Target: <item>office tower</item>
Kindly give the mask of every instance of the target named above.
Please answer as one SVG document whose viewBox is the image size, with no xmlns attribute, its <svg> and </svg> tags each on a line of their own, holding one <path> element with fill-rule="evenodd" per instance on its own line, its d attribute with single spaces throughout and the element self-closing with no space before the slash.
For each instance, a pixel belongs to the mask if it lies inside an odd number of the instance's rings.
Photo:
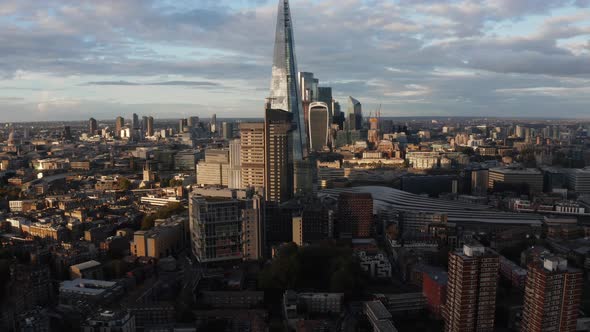
<svg viewBox="0 0 590 332">
<path fill-rule="evenodd" d="M 228 187 L 231 189 L 242 189 L 241 158 L 241 139 L 232 139 L 229 144 L 229 158 L 228 181 Z"/>
<path fill-rule="evenodd" d="M 96 119 L 92 118 L 90 118 L 89 121 L 89 133 L 90 135 L 94 135 L 97 133 L 98 127 Z"/>
<path fill-rule="evenodd" d="M 141 128 L 140 127 L 139 116 L 135 113 L 133 113 L 132 120 L 132 129 L 136 130 Z"/>
<path fill-rule="evenodd" d="M 576 324 L 583 286 L 582 272 L 568 267 L 566 259 L 558 257 L 549 257 L 529 264 L 526 281 L 525 292 L 525 298 L 521 332 L 532 332 L 542 331 L 550 332 L 576 332 Z"/>
<path fill-rule="evenodd" d="M 314 102 L 310 104 L 309 117 L 310 151 L 322 151 L 328 144 L 330 120 L 329 119 L 329 110 L 327 104 L 323 102 Z"/>
<path fill-rule="evenodd" d="M 63 135 L 64 139 L 69 140 L 71 140 L 72 139 L 71 128 L 70 126 L 64 126 L 63 131 Z"/>
<path fill-rule="evenodd" d="M 185 117 L 185 119 L 180 119 L 179 122 L 179 133 L 183 133 L 188 126 L 188 121 Z"/>
<path fill-rule="evenodd" d="M 210 132 L 214 134 L 215 133 L 217 132 L 217 125 L 216 114 L 213 114 L 211 117 L 210 128 Z"/>
<path fill-rule="evenodd" d="M 147 129 L 148 117 L 146 116 L 142 116 L 141 125 L 141 129 L 144 134 L 148 133 L 147 132 Z"/>
<path fill-rule="evenodd" d="M 300 91 L 299 89 L 302 102 L 306 102 L 310 103 L 310 102 L 314 101 L 317 96 L 314 94 L 314 85 L 315 81 L 313 73 L 305 72 L 298 72 L 298 80 Z"/>
<path fill-rule="evenodd" d="M 221 126 L 222 136 L 224 139 L 229 140 L 233 138 L 233 123 L 224 121 Z"/>
<path fill-rule="evenodd" d="M 23 139 L 25 140 L 29 140 L 30 138 L 30 132 L 31 128 L 27 126 L 23 128 Z"/>
<path fill-rule="evenodd" d="M 342 130 L 344 129 L 345 121 L 346 121 L 345 116 L 345 114 L 341 111 L 341 107 L 339 103 L 337 101 L 333 101 L 332 106 L 333 114 L 333 118 L 332 120 L 334 124 L 337 124 L 339 129 Z"/>
<path fill-rule="evenodd" d="M 264 123 L 240 123 L 241 149 L 241 155 L 242 185 L 243 189 L 249 187 L 260 188 L 264 187 L 265 161 L 265 149 L 264 144 L 265 142 Z"/>
<path fill-rule="evenodd" d="M 269 109 L 282 110 L 293 113 L 293 129 L 291 133 L 292 151 L 293 160 L 296 161 L 302 160 L 307 157 L 307 141 L 304 117 L 298 81 L 293 31 L 290 9 L 288 0 L 280 0 L 279 2 L 272 74 L 270 94 L 270 105 Z"/>
<path fill-rule="evenodd" d="M 121 132 L 125 124 L 124 123 L 124 118 L 120 116 L 119 115 L 116 119 L 115 126 L 115 137 L 119 137 L 121 136 Z"/>
<path fill-rule="evenodd" d="M 353 97 L 349 97 L 348 102 L 348 111 L 346 120 L 348 125 L 347 130 L 358 130 L 362 129 L 362 107 L 360 102 Z"/>
<path fill-rule="evenodd" d="M 193 128 L 197 127 L 199 124 L 200 119 L 199 118 L 198 116 L 190 116 L 192 117 L 188 117 L 187 122 L 188 127 Z"/>
<path fill-rule="evenodd" d="M 333 111 L 333 103 L 332 88 L 330 87 L 318 87 L 318 93 L 317 97 L 315 101 L 322 102 L 323 102 L 327 105 L 329 110 L 330 118 L 332 118 L 334 114 Z"/>
<path fill-rule="evenodd" d="M 189 208 L 192 249 L 194 255 L 200 263 L 210 263 L 243 259 L 244 248 L 242 227 L 244 223 L 249 224 L 255 223 L 260 220 L 259 208 L 260 204 L 253 201 L 249 198 L 237 198 L 238 193 L 234 191 L 224 190 L 213 192 L 201 192 L 197 190 L 190 195 Z M 253 251 L 257 252 L 261 249 L 258 243 L 259 248 L 251 248 L 247 253 L 253 256 Z"/>
<path fill-rule="evenodd" d="M 463 249 L 449 253 L 447 295 L 446 304 L 443 310 L 443 316 L 445 320 L 445 332 L 458 332 L 465 331 L 490 332 L 494 331 L 494 324 L 496 301 L 496 293 L 499 274 L 499 256 L 480 245 L 465 245 Z"/>
<path fill-rule="evenodd" d="M 196 184 L 202 186 L 228 186 L 229 176 L 228 177 L 229 169 L 229 150 L 223 149 L 207 149 L 205 152 L 205 161 L 197 163 L 197 175 Z"/>
<path fill-rule="evenodd" d="M 267 109 L 265 113 L 265 200 L 280 203 L 289 199 L 293 192 L 293 171 L 289 153 L 289 137 L 293 114 L 283 110 Z"/>
<path fill-rule="evenodd" d="M 146 130 L 146 134 L 148 137 L 152 137 L 154 134 L 154 119 L 152 116 L 148 116 L 150 117 L 147 117 Z"/>
<path fill-rule="evenodd" d="M 371 236 L 371 230 L 373 222 L 373 199 L 371 193 L 341 193 L 338 198 L 338 231 L 341 237 L 366 238 Z"/>
</svg>

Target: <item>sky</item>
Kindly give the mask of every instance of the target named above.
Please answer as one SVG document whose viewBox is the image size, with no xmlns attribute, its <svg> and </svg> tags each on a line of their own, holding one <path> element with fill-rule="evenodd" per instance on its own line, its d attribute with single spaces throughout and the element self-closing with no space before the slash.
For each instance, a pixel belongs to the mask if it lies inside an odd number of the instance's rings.
<svg viewBox="0 0 590 332">
<path fill-rule="evenodd" d="M 553 117 L 590 118 L 590 0 L 291 0 L 298 66 L 300 71 L 313 72 L 323 86 L 332 86 L 335 98 L 346 108 L 346 98 L 350 95 L 362 102 L 364 114 L 381 109 L 382 116 L 430 116 Z M 133 113 L 161 118 L 177 118 L 195 115 L 205 117 L 215 112 L 218 117 L 262 117 L 265 98 L 269 92 L 277 4 L 274 0 L 0 0 L 0 122 L 18 121 L 108 119 L 121 115 L 128 117 Z"/>
</svg>

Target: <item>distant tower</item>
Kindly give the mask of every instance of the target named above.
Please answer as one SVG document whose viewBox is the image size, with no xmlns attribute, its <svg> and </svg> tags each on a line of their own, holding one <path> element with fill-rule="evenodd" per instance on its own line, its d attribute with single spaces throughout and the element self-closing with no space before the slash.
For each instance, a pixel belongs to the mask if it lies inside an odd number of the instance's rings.
<svg viewBox="0 0 590 332">
<path fill-rule="evenodd" d="M 188 121 L 185 117 L 185 119 L 180 119 L 179 122 L 179 133 L 183 133 L 188 126 Z"/>
<path fill-rule="evenodd" d="M 119 115 L 116 119 L 115 126 L 115 137 L 120 137 L 121 135 L 121 130 L 123 129 L 124 125 L 124 118 L 120 116 Z"/>
<path fill-rule="evenodd" d="M 445 332 L 456 332 L 469 331 L 490 332 L 494 331 L 497 286 L 499 275 L 499 256 L 480 245 L 465 245 L 463 249 L 449 253 L 447 297 L 443 313 L 445 321 Z"/>
<path fill-rule="evenodd" d="M 214 114 L 211 116 L 210 131 L 211 133 L 215 134 L 217 131 L 217 125 L 216 114 Z"/>
<path fill-rule="evenodd" d="M 323 102 L 312 102 L 309 107 L 309 117 L 310 151 L 321 151 L 328 145 L 328 139 L 330 123 L 329 118 L 329 109 L 327 104 Z"/>
<path fill-rule="evenodd" d="M 353 97 L 349 97 L 348 104 L 348 112 L 346 121 L 348 125 L 348 130 L 358 130 L 362 129 L 362 107 L 360 102 Z"/>
<path fill-rule="evenodd" d="M 71 127 L 69 126 L 64 126 L 63 129 L 63 138 L 66 140 L 72 140 Z"/>
<path fill-rule="evenodd" d="M 154 135 L 154 119 L 152 116 L 148 116 L 150 117 L 147 117 L 146 131 L 146 135 L 149 137 L 155 136 Z"/>
<path fill-rule="evenodd" d="M 92 118 L 90 118 L 89 121 L 89 133 L 90 135 L 94 135 L 97 133 L 98 127 L 96 119 Z"/>
<path fill-rule="evenodd" d="M 135 113 L 134 112 L 132 119 L 132 129 L 136 130 L 139 129 L 140 129 L 140 125 L 139 116 Z"/>
<path fill-rule="evenodd" d="M 200 120 L 198 116 L 190 116 L 192 117 L 188 117 L 188 125 L 190 128 L 194 128 L 198 127 Z"/>
</svg>

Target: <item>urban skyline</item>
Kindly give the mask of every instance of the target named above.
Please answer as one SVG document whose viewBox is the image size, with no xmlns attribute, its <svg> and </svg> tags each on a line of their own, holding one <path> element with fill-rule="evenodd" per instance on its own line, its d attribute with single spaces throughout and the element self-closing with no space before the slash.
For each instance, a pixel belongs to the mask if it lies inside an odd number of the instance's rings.
<svg viewBox="0 0 590 332">
<path fill-rule="evenodd" d="M 117 332 L 172 331 L 291 332 L 321 331 L 358 332 L 565 332 L 590 331 L 590 120 L 512 119 L 493 117 L 387 117 L 387 104 L 371 105 L 371 92 L 339 98 L 346 87 L 326 79 L 323 72 L 299 71 L 296 50 L 299 27 L 290 9 L 333 5 L 332 1 L 272 0 L 278 7 L 268 96 L 260 99 L 255 118 L 223 117 L 223 103 L 166 120 L 163 112 L 135 111 L 131 114 L 120 113 L 100 121 L 101 113 L 76 121 L 58 121 L 22 123 L 8 122 L 0 125 L 0 330 L 10 332 L 52 331 Z M 463 24 L 457 31 L 462 38 L 476 34 L 465 17 L 478 11 L 472 2 L 343 0 L 342 8 L 359 7 L 359 11 L 424 6 L 432 16 L 453 8 Z M 488 0 L 479 4 L 486 8 L 485 22 L 498 21 L 508 12 L 544 13 L 534 4 Z M 221 2 L 207 12 L 175 16 L 175 24 L 197 16 L 219 29 L 214 9 L 248 10 L 266 7 L 266 0 Z M 79 4 L 53 9 L 49 0 L 49 21 L 64 13 L 81 13 L 94 8 L 102 15 L 140 6 L 138 0 L 117 4 Z M 194 80 L 159 81 L 153 84 L 124 81 L 95 81 L 86 85 L 118 87 L 198 87 L 222 85 Z M 399 97 L 425 97 L 431 91 L 411 83 Z M 172 15 L 179 6 L 163 0 L 152 0 L 159 14 Z M 434 27 L 445 22 L 429 21 L 433 34 L 418 39 L 446 36 Z M 578 8 L 590 5 L 587 0 L 567 3 Z M 551 66 L 534 75 L 556 74 Z M 23 4 L 0 8 L 9 13 Z M 392 30 L 399 29 L 379 22 L 368 21 Z M 26 29 L 17 17 L 7 17 Z M 556 34 L 568 34 L 562 24 Z M 407 17 L 424 19 L 417 12 Z M 565 3 L 555 0 L 554 10 Z M 385 70 L 402 74 L 399 68 Z"/>
<path fill-rule="evenodd" d="M 381 104 L 384 116 L 527 116 L 554 116 L 586 118 L 588 71 L 588 1 L 515 2 L 373 1 L 369 7 L 361 1 L 335 2 L 308 2 L 295 0 L 293 4 L 300 69 L 317 73 L 334 89 L 336 99 L 342 103 L 351 94 L 372 110 Z M 108 6 L 91 3 L 85 8 L 68 7 L 59 1 L 44 2 L 20 1 L 2 5 L 4 34 L 0 90 L 0 111 L 8 121 L 97 118 L 104 119 L 121 114 L 158 114 L 170 118 L 216 112 L 222 117 L 257 116 L 267 92 L 273 24 L 276 17 L 276 4 L 266 1 L 199 2 L 195 4 L 133 1 Z M 137 18 L 138 26 L 131 26 L 126 18 Z M 90 25 L 77 24 L 82 20 L 94 23 Z M 245 31 L 257 32 L 246 36 Z M 318 34 L 317 26 L 324 26 Z"/>
</svg>

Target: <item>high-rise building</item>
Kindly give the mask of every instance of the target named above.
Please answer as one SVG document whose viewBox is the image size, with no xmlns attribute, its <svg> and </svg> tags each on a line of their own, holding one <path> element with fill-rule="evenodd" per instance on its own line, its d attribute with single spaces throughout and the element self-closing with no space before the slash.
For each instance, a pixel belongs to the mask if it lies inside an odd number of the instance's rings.
<svg viewBox="0 0 590 332">
<path fill-rule="evenodd" d="M 279 203 L 287 200 L 293 195 L 293 166 L 290 159 L 289 146 L 289 137 L 292 120 L 292 113 L 283 110 L 267 109 L 265 115 L 265 200 Z"/>
<path fill-rule="evenodd" d="M 241 157 L 242 187 L 245 188 L 249 187 L 260 188 L 264 187 L 265 161 L 265 149 L 264 144 L 265 142 L 264 123 L 260 122 L 261 123 L 240 123 L 241 149 Z"/>
<path fill-rule="evenodd" d="M 63 129 L 63 138 L 67 140 L 71 140 L 72 139 L 71 128 L 70 126 L 64 126 Z"/>
<path fill-rule="evenodd" d="M 90 135 L 94 135 L 96 134 L 98 129 L 97 120 L 93 118 L 90 118 L 89 121 L 89 133 Z"/>
<path fill-rule="evenodd" d="M 192 117 L 188 117 L 187 122 L 188 127 L 192 128 L 196 128 L 199 124 L 200 120 L 199 117 L 195 116 L 190 116 Z"/>
<path fill-rule="evenodd" d="M 279 0 L 277 22 L 273 65 L 270 94 L 270 109 L 283 110 L 292 113 L 293 129 L 291 133 L 292 147 L 291 145 L 293 160 L 296 161 L 303 160 L 307 155 L 307 141 L 302 103 L 299 86 L 297 65 L 296 60 L 292 22 L 288 0 Z"/>
<path fill-rule="evenodd" d="M 347 123 L 347 130 L 358 130 L 362 129 L 362 107 L 360 102 L 353 97 L 349 97 L 348 102 Z"/>
<path fill-rule="evenodd" d="M 233 138 L 233 133 L 234 123 L 230 122 L 222 122 L 222 137 L 227 140 L 229 140 Z"/>
<path fill-rule="evenodd" d="M 329 120 L 329 109 L 327 104 L 323 102 L 312 102 L 309 107 L 309 123 L 310 151 L 322 151 L 328 145 L 330 121 Z"/>
<path fill-rule="evenodd" d="M 332 88 L 330 87 L 318 87 L 318 95 L 315 101 L 322 102 L 328 105 L 329 113 L 331 118 L 334 114 L 333 113 L 333 103 Z"/>
<path fill-rule="evenodd" d="M 581 271 L 568 267 L 566 259 L 558 257 L 549 257 L 529 264 L 526 281 L 522 325 L 521 332 L 575 332 L 582 292 L 583 280 Z"/>
<path fill-rule="evenodd" d="M 146 135 L 151 138 L 154 134 L 154 119 L 152 116 L 148 116 L 150 117 L 147 117 L 146 131 Z"/>
<path fill-rule="evenodd" d="M 188 126 L 188 119 L 184 118 L 186 119 L 180 119 L 179 122 L 179 133 L 183 133 Z"/>
<path fill-rule="evenodd" d="M 252 259 L 261 253 L 261 247 L 260 206 L 259 199 L 247 198 L 243 192 L 232 191 L 227 189 L 214 192 L 197 190 L 191 193 L 189 208 L 192 249 L 194 255 L 200 263 L 209 263 L 242 259 L 245 255 L 249 255 L 248 259 Z M 257 234 L 244 234 L 243 229 L 244 224 L 248 226 L 250 231 L 256 230 Z M 244 240 L 251 240 L 250 247 L 244 247 Z"/>
<path fill-rule="evenodd" d="M 216 114 L 213 114 L 211 117 L 210 128 L 210 132 L 214 134 L 217 133 L 217 125 Z"/>
<path fill-rule="evenodd" d="M 443 311 L 443 316 L 445 320 L 445 332 L 458 332 L 467 331 L 490 332 L 494 331 L 494 326 L 496 302 L 496 294 L 499 275 L 499 256 L 480 245 L 465 245 L 463 249 L 449 253 L 447 294 L 446 301 Z"/>
<path fill-rule="evenodd" d="M 232 139 L 229 144 L 229 158 L 228 181 L 228 188 L 233 189 L 243 189 L 242 184 L 241 161 L 241 139 Z"/>
<path fill-rule="evenodd" d="M 140 125 L 139 116 L 135 113 L 133 113 L 132 120 L 132 129 L 136 130 L 139 129 L 140 129 Z"/>
<path fill-rule="evenodd" d="M 148 117 L 146 116 L 142 116 L 141 125 L 141 129 L 144 134 L 148 133 L 147 132 L 147 129 Z"/>
<path fill-rule="evenodd" d="M 371 236 L 371 230 L 373 223 L 373 199 L 371 193 L 341 193 L 338 198 L 338 230 L 340 237 L 367 238 Z"/>
<path fill-rule="evenodd" d="M 115 126 L 115 137 L 119 137 L 121 136 L 121 132 L 125 124 L 124 118 L 120 116 L 119 115 L 116 119 Z"/>
</svg>

